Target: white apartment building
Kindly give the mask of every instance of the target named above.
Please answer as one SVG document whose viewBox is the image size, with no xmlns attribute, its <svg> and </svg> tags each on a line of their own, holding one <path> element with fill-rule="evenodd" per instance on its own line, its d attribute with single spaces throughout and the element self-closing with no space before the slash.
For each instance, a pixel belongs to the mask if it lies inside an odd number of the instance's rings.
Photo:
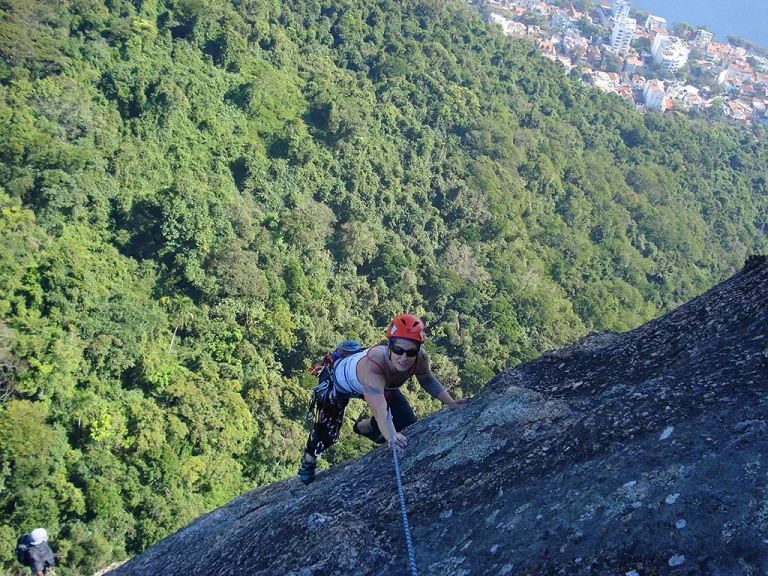
<svg viewBox="0 0 768 576">
<path fill-rule="evenodd" d="M 687 63 L 690 53 L 690 49 L 681 43 L 679 43 L 664 49 L 661 53 L 661 63 L 668 72 L 674 73 Z"/>
<path fill-rule="evenodd" d="M 694 41 L 695 44 L 705 46 L 713 40 L 714 34 L 710 31 L 705 29 L 699 28 L 697 31 Z"/>
<path fill-rule="evenodd" d="M 645 29 L 649 31 L 653 29 L 653 28 L 657 28 L 666 29 L 666 24 L 667 22 L 665 18 L 660 17 L 652 15 L 649 15 L 644 26 Z"/>
<path fill-rule="evenodd" d="M 578 31 L 572 28 L 570 28 L 563 36 L 562 48 L 564 53 L 570 55 L 575 49 L 581 49 L 583 58 L 586 54 L 589 45 L 588 40 L 582 37 Z"/>
<path fill-rule="evenodd" d="M 625 59 L 623 69 L 626 73 L 633 74 L 638 70 L 643 68 L 643 60 L 634 56 L 630 56 Z"/>
<path fill-rule="evenodd" d="M 493 23 L 499 24 L 502 28 L 504 35 L 525 35 L 527 30 L 526 25 L 521 22 L 510 20 L 498 14 L 490 14 L 490 21 Z"/>
<path fill-rule="evenodd" d="M 665 88 L 666 94 L 672 98 L 678 100 L 683 100 L 692 96 L 698 96 L 700 92 L 699 89 L 691 85 L 674 84 Z"/>
<path fill-rule="evenodd" d="M 509 34 L 517 35 L 522 36 L 526 35 L 527 31 L 527 27 L 523 22 L 514 21 L 509 28 Z"/>
<path fill-rule="evenodd" d="M 631 7 L 630 2 L 626 0 L 615 0 L 612 5 L 611 10 L 613 17 L 614 22 L 628 18 Z"/>
<path fill-rule="evenodd" d="M 667 42 L 671 42 L 673 40 L 667 35 L 659 33 L 655 36 L 651 47 L 651 51 L 652 57 L 656 60 L 657 55 L 659 51 L 663 49 Z"/>
<path fill-rule="evenodd" d="M 504 34 L 507 35 L 511 33 L 510 29 L 515 22 L 497 14 L 493 13 L 490 16 L 490 21 L 497 24 L 501 25 Z"/>
<path fill-rule="evenodd" d="M 682 39 L 662 34 L 657 34 L 651 48 L 651 52 L 655 62 L 662 64 L 665 69 L 669 72 L 674 72 L 686 64 L 690 53 L 690 50 Z"/>
<path fill-rule="evenodd" d="M 615 24 L 611 35 L 610 44 L 618 54 L 625 54 L 628 50 L 631 42 L 634 38 L 636 30 L 636 20 L 632 18 L 625 18 Z"/>
<path fill-rule="evenodd" d="M 629 48 L 631 42 L 634 38 L 636 27 L 636 19 L 629 18 L 630 4 L 627 0 L 615 0 L 612 5 L 613 20 L 613 26 L 610 41 L 610 45 L 615 51 L 619 55 L 625 54 Z"/>
<path fill-rule="evenodd" d="M 664 91 L 664 86 L 663 81 L 654 79 L 647 82 L 647 83 L 643 91 L 644 102 L 646 109 L 661 112 L 666 109 L 665 99 L 666 95 Z"/>
<path fill-rule="evenodd" d="M 723 84 L 727 81 L 729 80 L 730 72 L 728 69 L 724 69 L 718 74 L 715 80 L 716 84 Z"/>
<path fill-rule="evenodd" d="M 709 62 L 715 64 L 719 63 L 722 59 L 721 51 L 719 49 L 719 45 L 710 43 L 707 46 L 705 54 L 705 59 Z"/>
</svg>

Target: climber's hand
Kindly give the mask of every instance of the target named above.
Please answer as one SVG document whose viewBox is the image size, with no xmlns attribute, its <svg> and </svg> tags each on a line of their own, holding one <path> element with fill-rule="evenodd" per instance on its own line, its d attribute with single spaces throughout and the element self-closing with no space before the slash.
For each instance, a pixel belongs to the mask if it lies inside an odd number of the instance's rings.
<svg viewBox="0 0 768 576">
<path fill-rule="evenodd" d="M 401 449 L 406 447 L 407 445 L 407 439 L 404 435 L 399 433 L 395 433 L 394 440 L 394 444 L 396 447 Z"/>
</svg>

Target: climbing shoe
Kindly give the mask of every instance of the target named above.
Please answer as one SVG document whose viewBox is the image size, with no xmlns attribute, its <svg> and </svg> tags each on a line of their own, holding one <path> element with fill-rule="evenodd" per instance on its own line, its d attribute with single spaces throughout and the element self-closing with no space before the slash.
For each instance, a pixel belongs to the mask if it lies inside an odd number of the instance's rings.
<svg viewBox="0 0 768 576">
<path fill-rule="evenodd" d="M 364 433 L 358 428 L 359 422 L 355 422 L 353 426 L 353 431 L 357 434 L 367 438 L 377 444 L 382 444 L 387 441 L 381 433 L 376 433 L 373 429 L 366 433 Z"/>
<path fill-rule="evenodd" d="M 303 484 L 307 485 L 314 481 L 315 477 L 316 462 L 311 462 L 304 459 L 298 473 L 299 478 Z"/>
</svg>

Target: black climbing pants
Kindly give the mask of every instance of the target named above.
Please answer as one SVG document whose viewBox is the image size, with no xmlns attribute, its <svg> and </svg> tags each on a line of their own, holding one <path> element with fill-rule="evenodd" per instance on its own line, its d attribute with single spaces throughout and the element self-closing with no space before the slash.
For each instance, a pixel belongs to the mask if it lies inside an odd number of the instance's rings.
<svg viewBox="0 0 768 576">
<path fill-rule="evenodd" d="M 404 395 L 400 390 L 385 390 L 385 396 L 387 399 L 387 404 L 392 413 L 393 424 L 396 431 L 399 432 L 417 421 L 417 419 L 410 405 Z M 375 417 L 371 417 L 371 424 L 373 433 L 378 435 L 381 431 Z M 382 426 L 388 427 L 386 421 Z"/>
<path fill-rule="evenodd" d="M 321 408 L 308 438 L 305 453 L 318 457 L 328 448 L 338 441 L 340 430 L 343 423 L 344 412 L 350 398 L 336 397 L 333 403 L 328 403 Z M 402 392 L 398 390 L 385 390 L 385 398 L 392 413 L 394 429 L 399 432 L 417 421 L 415 414 Z M 380 427 L 372 416 L 371 423 L 375 435 L 380 433 Z M 385 422 L 383 426 L 389 426 Z"/>
</svg>

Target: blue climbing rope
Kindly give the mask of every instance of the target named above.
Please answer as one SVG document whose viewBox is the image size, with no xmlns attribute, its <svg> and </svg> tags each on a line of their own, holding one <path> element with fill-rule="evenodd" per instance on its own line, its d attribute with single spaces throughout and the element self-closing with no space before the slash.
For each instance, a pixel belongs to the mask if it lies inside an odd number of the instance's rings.
<svg viewBox="0 0 768 576">
<path fill-rule="evenodd" d="M 417 576 L 417 572 L 410 530 L 407 517 L 405 500 L 401 477 L 396 445 L 394 440 L 395 434 L 393 426 L 391 410 L 388 407 L 388 422 L 390 437 L 390 445 L 393 456 L 401 508 L 404 526 L 410 566 L 412 576 Z"/>
</svg>

